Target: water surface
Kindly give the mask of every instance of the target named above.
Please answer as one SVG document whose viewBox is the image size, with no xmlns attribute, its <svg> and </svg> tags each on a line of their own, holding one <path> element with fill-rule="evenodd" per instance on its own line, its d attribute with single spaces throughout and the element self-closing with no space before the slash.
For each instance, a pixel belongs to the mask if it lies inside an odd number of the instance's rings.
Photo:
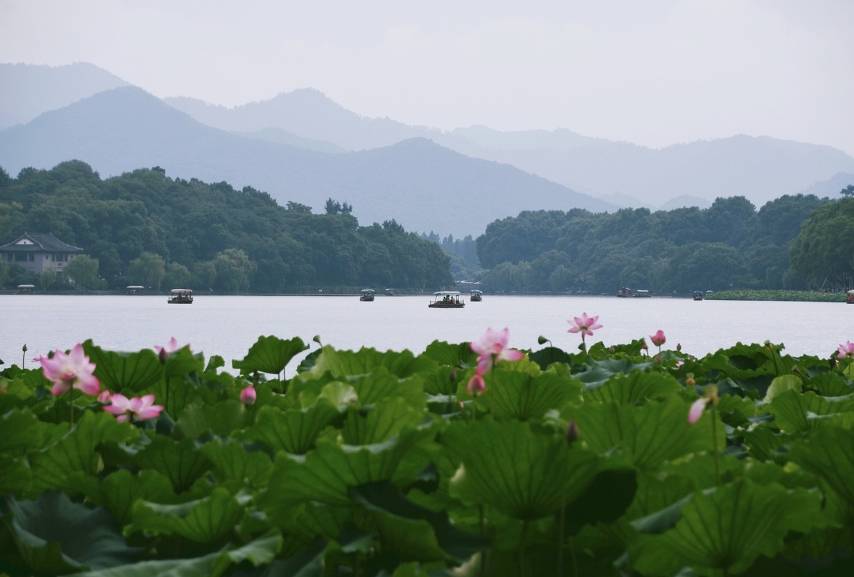
<svg viewBox="0 0 854 577">
<path fill-rule="evenodd" d="M 172 336 L 207 354 L 217 353 L 228 359 L 241 358 L 259 335 L 299 336 L 308 341 L 317 333 L 324 343 L 340 348 L 376 347 L 421 351 L 431 340 L 469 341 L 488 327 L 510 327 L 512 346 L 536 349 L 538 335 L 544 335 L 563 348 L 577 346 L 578 336 L 566 333 L 568 317 L 582 313 L 598 314 L 604 327 L 595 337 L 610 345 L 649 335 L 661 327 L 668 336 L 667 348 L 681 343 L 684 350 L 698 356 L 719 348 L 742 342 L 782 341 L 791 354 L 829 355 L 841 341 L 854 338 L 854 306 L 836 303 L 713 301 L 696 302 L 682 298 L 620 299 L 613 297 L 522 297 L 486 295 L 481 303 L 467 303 L 463 310 L 427 309 L 428 297 L 377 297 L 373 303 L 360 303 L 357 297 L 243 296 L 198 296 L 194 305 L 168 305 L 165 296 L 98 296 L 4 295 L 0 297 L 0 358 L 8 364 L 21 362 L 21 344 L 28 344 L 27 361 L 56 347 L 66 348 L 89 337 L 102 347 L 118 350 L 135 350 L 166 342 Z"/>
</svg>

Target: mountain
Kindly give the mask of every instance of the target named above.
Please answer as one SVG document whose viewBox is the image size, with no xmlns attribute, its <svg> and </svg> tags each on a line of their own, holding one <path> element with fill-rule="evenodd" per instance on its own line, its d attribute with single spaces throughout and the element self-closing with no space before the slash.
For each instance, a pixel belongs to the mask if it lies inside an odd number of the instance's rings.
<svg viewBox="0 0 854 577">
<path fill-rule="evenodd" d="M 737 136 L 722 139 L 699 141 L 656 149 L 625 143 L 585 137 L 568 130 L 504 132 L 481 127 L 453 130 L 438 141 L 444 145 L 469 155 L 504 162 L 597 197 L 631 197 L 648 206 L 672 205 L 671 200 L 683 201 L 682 197 L 704 199 L 708 205 L 718 196 L 744 195 L 757 205 L 782 195 L 798 193 L 815 182 L 826 179 L 839 172 L 854 171 L 854 158 L 835 148 L 765 137 Z"/>
<path fill-rule="evenodd" d="M 313 88 L 278 95 L 273 99 L 231 108 L 211 105 L 194 99 L 173 98 L 166 101 L 206 124 L 228 130 L 245 132 L 271 128 L 283 130 L 300 137 L 328 142 L 349 150 L 387 146 L 412 137 L 424 137 L 465 155 L 508 164 L 605 201 L 625 206 L 645 206 L 652 207 L 678 205 L 689 196 L 707 206 L 718 196 L 744 195 L 757 205 L 785 194 L 794 194 L 839 172 L 854 172 L 854 158 L 835 148 L 766 137 L 738 136 L 679 144 L 659 149 L 585 136 L 567 129 L 547 130 L 501 131 L 482 126 L 460 128 L 447 132 L 420 126 L 411 126 L 386 118 L 369 118 L 349 111 Z"/>
<path fill-rule="evenodd" d="M 826 180 L 815 183 L 804 190 L 802 194 L 813 194 L 820 197 L 825 196 L 832 198 L 838 198 L 840 191 L 850 185 L 854 185 L 854 173 L 838 173 Z"/>
<path fill-rule="evenodd" d="M 481 233 L 489 222 L 529 209 L 567 209 L 573 207 L 604 211 L 612 206 L 508 165 L 468 157 L 424 139 L 409 139 L 390 146 L 358 152 L 331 154 L 237 134 L 207 126 L 138 88 L 126 87 L 103 92 L 61 109 L 45 113 L 29 123 L 0 132 L 0 165 L 13 174 L 25 167 L 48 168 L 72 158 L 87 162 L 103 175 L 116 175 L 141 167 L 159 166 L 173 176 L 202 179 L 209 182 L 226 181 L 237 186 L 250 186 L 267 191 L 282 204 L 293 201 L 320 208 L 328 197 L 354 205 L 354 214 L 364 223 L 394 219 L 412 231 L 437 231 L 458 236 Z"/>
<path fill-rule="evenodd" d="M 209 104 L 200 100 L 181 97 L 164 99 L 167 103 L 205 124 L 229 131 L 248 132 L 271 128 L 279 129 L 303 138 L 328 142 L 349 150 L 361 150 L 391 145 L 409 138 L 439 136 L 438 131 L 416 126 L 411 126 L 386 118 L 374 118 L 362 116 L 346 109 L 315 89 L 301 89 L 280 94 L 269 100 L 254 102 L 232 108 Z"/>
<path fill-rule="evenodd" d="M 66 106 L 78 100 L 102 91 L 125 85 L 123 80 L 102 69 L 87 63 L 76 63 L 57 67 L 38 65 L 0 63 L 0 130 L 21 123 L 28 122 L 44 112 Z"/>
</svg>

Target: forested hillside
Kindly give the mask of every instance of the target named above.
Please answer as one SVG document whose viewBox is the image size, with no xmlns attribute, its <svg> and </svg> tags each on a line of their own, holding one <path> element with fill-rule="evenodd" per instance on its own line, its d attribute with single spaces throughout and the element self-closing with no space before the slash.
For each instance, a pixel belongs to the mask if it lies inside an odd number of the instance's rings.
<svg viewBox="0 0 854 577">
<path fill-rule="evenodd" d="M 247 187 L 237 191 L 228 184 L 168 178 L 160 168 L 136 170 L 104 181 L 85 162 L 65 162 L 50 170 L 25 169 L 14 179 L 0 168 L 0 243 L 8 242 L 22 232 L 50 232 L 66 242 L 79 246 L 97 261 L 97 273 L 92 275 L 92 263 L 83 260 L 77 284 L 95 288 L 140 284 L 158 289 L 188 285 L 197 290 L 274 292 L 323 287 L 356 287 L 367 285 L 425 289 L 443 288 L 450 282 L 449 261 L 437 245 L 408 232 L 393 221 L 362 227 L 350 213 L 351 206 L 327 203 L 326 214 L 313 214 L 308 206 L 292 203 L 281 207 L 267 194 Z M 0 270 L 0 282 L 8 285 L 33 281 L 47 288 L 63 279 L 49 278 L 33 279 L 7 266 Z"/>
<path fill-rule="evenodd" d="M 612 293 L 621 287 L 644 288 L 662 293 L 731 288 L 796 288 L 807 286 L 829 288 L 844 285 L 843 273 L 830 277 L 822 284 L 822 275 L 809 267 L 817 259 L 810 247 L 817 246 L 815 241 L 799 241 L 797 251 L 799 267 L 792 268 L 790 260 L 790 246 L 801 230 L 801 225 L 815 211 L 830 201 L 810 195 L 782 196 L 758 209 L 743 197 L 719 199 L 708 209 L 689 208 L 654 212 L 644 209 L 628 209 L 610 214 L 593 214 L 583 210 L 522 212 L 519 216 L 493 222 L 477 241 L 479 259 L 488 270 L 483 282 L 490 290 L 523 291 L 574 291 Z M 843 199 L 821 209 L 811 220 L 812 238 L 817 237 L 826 245 L 838 246 L 850 255 L 850 246 L 835 240 L 846 227 L 854 231 L 854 220 L 844 220 L 839 209 L 854 199 Z M 851 261 L 837 260 L 837 269 L 844 271 Z"/>
</svg>

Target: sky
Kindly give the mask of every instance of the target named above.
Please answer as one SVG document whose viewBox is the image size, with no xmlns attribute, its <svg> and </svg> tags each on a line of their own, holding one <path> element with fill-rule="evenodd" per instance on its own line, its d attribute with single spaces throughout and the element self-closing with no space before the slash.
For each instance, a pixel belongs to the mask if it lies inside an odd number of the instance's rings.
<svg viewBox="0 0 854 577">
<path fill-rule="evenodd" d="M 833 146 L 854 153 L 854 0 L 597 0 L 512 1 L 496 0 L 318 0 L 304 1 L 246 0 L 0 0 L 0 61 L 56 65 L 89 61 L 159 96 L 189 96 L 229 106 L 270 98 L 278 93 L 306 87 L 317 88 L 342 105 L 361 114 L 445 129 L 480 124 L 500 129 L 567 128 L 587 135 L 654 146 L 740 134 L 765 135 Z"/>
</svg>

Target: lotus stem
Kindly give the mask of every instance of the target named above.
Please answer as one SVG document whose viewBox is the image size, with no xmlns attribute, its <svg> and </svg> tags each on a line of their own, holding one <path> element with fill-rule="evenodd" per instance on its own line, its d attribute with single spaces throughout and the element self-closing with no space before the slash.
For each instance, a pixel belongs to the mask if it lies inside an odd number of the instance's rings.
<svg viewBox="0 0 854 577">
<path fill-rule="evenodd" d="M 570 552 L 573 569 L 573 577 L 578 577 L 578 569 L 577 560 L 575 552 L 574 541 L 574 537 L 570 537 L 569 541 L 570 543 Z"/>
<path fill-rule="evenodd" d="M 717 415 L 718 413 L 716 405 L 713 404 L 711 413 L 712 421 L 713 447 L 713 452 L 715 471 L 715 483 L 718 488 L 720 485 L 720 477 L 719 454 L 717 444 Z"/>
<path fill-rule="evenodd" d="M 564 577 L 564 557 L 565 529 L 565 503 L 561 507 L 559 514 L 558 549 L 558 559 L 557 564 L 559 577 Z"/>
<path fill-rule="evenodd" d="M 485 523 L 485 514 L 484 507 L 481 503 L 478 507 L 479 519 L 479 528 L 481 537 L 486 538 Z M 486 562 L 487 550 L 483 549 L 481 552 L 480 563 L 480 572 L 481 577 L 485 576 L 486 572 Z"/>
<path fill-rule="evenodd" d="M 521 577 L 526 577 L 527 573 L 526 547 L 527 543 L 527 536 L 529 524 L 527 519 L 522 522 L 522 527 L 520 541 L 520 552 L 519 556 L 520 574 Z"/>
</svg>

